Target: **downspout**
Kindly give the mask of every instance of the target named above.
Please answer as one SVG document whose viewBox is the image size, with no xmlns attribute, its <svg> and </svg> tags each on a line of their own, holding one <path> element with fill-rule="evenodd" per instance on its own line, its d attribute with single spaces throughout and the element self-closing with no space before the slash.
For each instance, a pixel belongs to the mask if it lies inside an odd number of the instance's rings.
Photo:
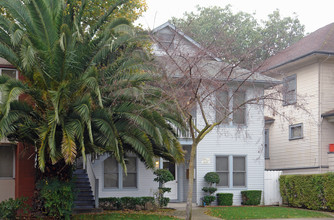
<svg viewBox="0 0 334 220">
<path fill-rule="evenodd" d="M 318 134 L 319 141 L 318 141 L 320 149 L 320 157 L 319 164 L 320 170 L 319 168 L 319 173 L 322 173 L 322 158 L 323 160 L 322 153 L 322 127 L 323 119 L 321 116 L 322 109 L 321 106 L 322 95 L 321 91 L 321 87 L 322 73 L 321 75 L 322 67 L 322 63 L 323 63 L 329 59 L 331 55 L 329 54 L 326 59 L 325 59 L 319 63 L 318 72 L 318 92 L 319 96 L 318 103 L 318 112 L 319 110 L 318 116 L 319 136 Z M 319 160 L 319 157 L 318 158 Z"/>
</svg>

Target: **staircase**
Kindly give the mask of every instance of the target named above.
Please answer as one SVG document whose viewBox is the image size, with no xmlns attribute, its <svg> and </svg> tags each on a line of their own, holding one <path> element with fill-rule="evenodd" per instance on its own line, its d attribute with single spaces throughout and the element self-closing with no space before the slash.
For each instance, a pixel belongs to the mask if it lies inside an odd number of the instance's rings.
<svg viewBox="0 0 334 220">
<path fill-rule="evenodd" d="M 78 169 L 74 171 L 73 175 L 75 179 L 75 184 L 77 191 L 78 189 L 76 200 L 75 198 L 73 213 L 85 213 L 100 212 L 103 210 L 101 209 L 96 209 L 95 207 L 95 203 L 93 194 L 89 180 L 86 170 L 82 169 Z"/>
</svg>

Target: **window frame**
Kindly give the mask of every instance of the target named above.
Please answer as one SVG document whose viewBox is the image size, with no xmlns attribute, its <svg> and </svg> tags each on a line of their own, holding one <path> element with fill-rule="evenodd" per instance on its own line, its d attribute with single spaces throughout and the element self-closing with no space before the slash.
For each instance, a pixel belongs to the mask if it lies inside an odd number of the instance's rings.
<svg viewBox="0 0 334 220">
<path fill-rule="evenodd" d="M 230 90 L 217 91 L 215 94 L 215 118 L 216 122 L 219 120 L 218 113 L 219 108 L 223 108 L 223 106 L 219 106 L 218 99 L 218 97 L 221 93 L 226 92 L 227 94 L 228 113 L 230 113 L 226 119 L 226 123 L 225 120 L 219 125 L 240 126 L 247 126 L 247 119 L 246 115 L 247 109 L 247 104 L 245 104 L 240 107 L 238 105 L 235 109 L 235 98 L 236 94 L 241 93 L 245 94 L 244 95 L 244 102 L 242 103 L 245 103 L 247 99 L 247 90 L 233 91 L 233 89 L 228 89 Z M 240 124 L 235 122 L 235 111 L 243 111 L 244 123 L 240 123 Z"/>
<path fill-rule="evenodd" d="M 138 182 L 139 184 L 138 177 L 139 177 L 138 172 L 139 168 L 138 167 L 138 158 L 135 156 L 129 156 L 126 158 L 135 158 L 136 171 L 131 173 L 136 173 L 136 187 L 124 187 L 123 180 L 123 176 L 124 174 L 123 169 L 120 163 L 117 163 L 118 177 L 118 187 L 107 187 L 104 185 L 105 171 L 105 160 L 106 160 L 113 156 L 108 156 L 103 162 L 103 170 L 102 168 L 103 176 L 103 189 L 106 190 L 113 190 L 111 191 L 118 190 L 138 190 Z"/>
<path fill-rule="evenodd" d="M 293 140 L 303 139 L 304 135 L 303 130 L 303 123 L 297 123 L 299 124 L 295 124 L 289 125 L 289 139 L 290 141 Z M 301 129 L 301 136 L 297 137 L 293 137 L 292 134 L 293 133 L 292 130 L 293 129 L 297 127 L 300 127 Z"/>
<path fill-rule="evenodd" d="M 297 100 L 297 75 L 295 74 L 288 76 L 283 79 L 283 106 L 286 106 L 296 104 Z M 287 100 L 288 96 L 288 94 L 292 92 L 293 90 L 293 100 Z M 290 81 L 291 82 L 294 81 L 294 88 L 292 88 L 292 89 L 288 87 Z"/>
<path fill-rule="evenodd" d="M 12 153 L 12 176 L 0 176 L 0 180 L 16 179 L 15 178 L 15 157 L 16 159 L 15 151 L 16 153 L 15 148 L 15 146 L 10 144 L 2 144 L 0 147 L 1 149 L 1 147 L 5 147 L 11 149 Z"/>
<path fill-rule="evenodd" d="M 264 152 L 265 159 L 270 159 L 269 148 L 269 130 L 268 128 L 264 130 L 264 151 L 265 153 Z"/>
<path fill-rule="evenodd" d="M 228 186 L 219 186 L 217 183 L 216 187 L 218 188 L 227 189 L 234 189 L 232 190 L 239 189 L 246 189 L 248 185 L 248 163 L 247 155 L 215 155 L 215 172 L 220 173 L 219 172 L 219 171 L 217 172 L 217 158 L 222 157 L 227 157 L 228 159 Z M 233 175 L 234 174 L 233 161 L 234 157 L 243 157 L 245 161 L 245 171 L 243 171 L 245 180 L 245 186 L 234 186 Z M 237 172 L 239 172 L 238 170 Z"/>
<path fill-rule="evenodd" d="M 18 70 L 14 68 L 10 68 L 0 67 L 0 75 L 2 75 L 2 70 L 15 70 L 16 74 L 15 80 L 16 79 L 18 79 Z"/>
</svg>

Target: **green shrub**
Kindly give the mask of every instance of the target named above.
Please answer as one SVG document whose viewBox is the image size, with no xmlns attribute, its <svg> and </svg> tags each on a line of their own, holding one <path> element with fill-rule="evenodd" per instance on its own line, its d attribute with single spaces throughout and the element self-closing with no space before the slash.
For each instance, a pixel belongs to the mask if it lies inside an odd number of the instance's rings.
<svg viewBox="0 0 334 220">
<path fill-rule="evenodd" d="M 212 185 L 215 184 L 219 183 L 220 179 L 218 174 L 215 172 L 209 172 L 204 176 L 204 180 L 206 181 L 209 186 L 210 187 L 203 187 L 202 190 L 203 191 L 209 194 L 203 197 L 203 205 L 209 205 L 215 200 L 215 196 L 213 196 L 213 192 L 214 194 L 217 190 L 217 188 Z"/>
<path fill-rule="evenodd" d="M 119 198 L 115 197 L 110 197 L 108 198 L 100 198 L 99 200 L 99 204 L 101 208 L 108 210 L 117 210 L 132 209 L 132 210 L 136 209 L 136 206 L 140 206 L 142 208 L 140 209 L 145 209 L 145 205 L 148 203 L 154 205 L 155 202 L 154 197 L 123 197 Z"/>
<path fill-rule="evenodd" d="M 208 172 L 204 177 L 205 181 L 210 184 L 211 187 L 213 185 L 211 184 L 215 184 L 219 183 L 220 179 L 218 174 L 215 172 Z"/>
<path fill-rule="evenodd" d="M 242 204 L 245 205 L 259 205 L 261 201 L 261 195 L 262 191 L 260 190 L 249 190 L 245 191 L 241 191 L 242 199 Z"/>
<path fill-rule="evenodd" d="M 156 176 L 153 180 L 159 183 L 158 194 L 158 202 L 161 208 L 162 207 L 167 206 L 169 201 L 169 199 L 164 197 L 164 193 L 172 191 L 171 190 L 171 188 L 163 187 L 165 183 L 169 182 L 174 180 L 174 177 L 170 171 L 166 169 L 158 169 L 154 171 L 154 173 Z"/>
<path fill-rule="evenodd" d="M 280 190 L 284 205 L 285 204 L 294 207 L 298 207 L 316 210 L 323 210 L 334 211 L 334 173 L 328 173 L 326 174 L 300 175 L 282 175 L 279 180 L 280 184 Z"/>
<path fill-rule="evenodd" d="M 41 181 L 37 184 L 37 188 L 40 189 L 40 196 L 44 204 L 44 211 L 46 215 L 59 218 L 64 218 L 69 219 L 71 215 L 74 204 L 75 193 L 74 186 L 73 182 L 62 182 L 57 179 L 53 178 L 54 179 L 46 179 Z"/>
<path fill-rule="evenodd" d="M 18 210 L 22 210 L 24 214 L 25 213 L 27 212 L 29 207 L 28 206 L 25 202 L 27 201 L 27 198 L 23 197 L 15 199 L 13 199 L 11 198 L 0 203 L 0 219 L 16 219 Z"/>
<path fill-rule="evenodd" d="M 213 187 L 204 187 L 201 189 L 205 192 L 210 194 L 210 195 L 217 191 L 217 188 Z"/>
<path fill-rule="evenodd" d="M 218 206 L 231 206 L 233 203 L 233 194 L 231 193 L 219 193 L 215 194 L 217 195 L 217 202 Z"/>
<path fill-rule="evenodd" d="M 160 207 L 164 207 L 167 206 L 170 200 L 171 199 L 167 197 L 163 197 L 163 198 L 159 200 L 160 204 L 159 203 Z"/>
<path fill-rule="evenodd" d="M 154 181 L 158 182 L 162 184 L 167 183 L 165 182 L 173 181 L 174 179 L 174 177 L 170 171 L 166 169 L 158 169 L 154 171 L 154 173 L 156 176 L 154 179 Z"/>
<path fill-rule="evenodd" d="M 215 196 L 207 195 L 203 197 L 203 206 L 209 205 L 214 201 L 216 197 Z"/>
</svg>

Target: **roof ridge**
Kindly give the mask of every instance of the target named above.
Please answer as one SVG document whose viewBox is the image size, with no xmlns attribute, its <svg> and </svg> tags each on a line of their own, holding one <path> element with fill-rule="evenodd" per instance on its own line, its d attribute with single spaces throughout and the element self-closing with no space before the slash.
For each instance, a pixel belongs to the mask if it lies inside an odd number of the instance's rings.
<svg viewBox="0 0 334 220">
<path fill-rule="evenodd" d="M 334 23 L 333 23 L 330 24 L 328 24 L 332 26 L 330 28 L 330 29 L 327 34 L 323 42 L 322 41 L 321 49 L 325 48 L 325 46 L 328 42 L 329 39 L 330 41 L 331 36 L 334 31 L 334 25 L 333 26 Z"/>
</svg>

